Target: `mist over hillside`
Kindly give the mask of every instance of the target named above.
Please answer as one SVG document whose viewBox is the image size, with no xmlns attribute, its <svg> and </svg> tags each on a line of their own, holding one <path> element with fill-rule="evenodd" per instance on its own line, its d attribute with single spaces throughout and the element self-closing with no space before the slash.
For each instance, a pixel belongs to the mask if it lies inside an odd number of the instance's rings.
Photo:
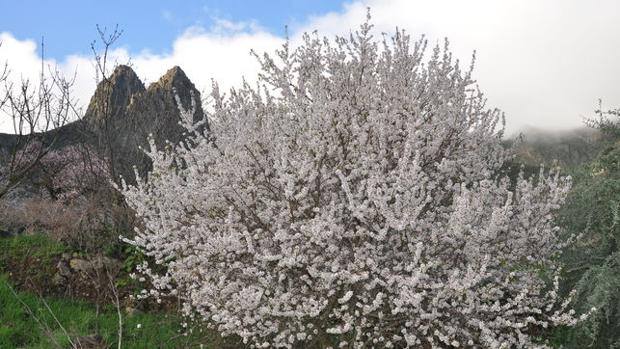
<svg viewBox="0 0 620 349">
<path fill-rule="evenodd" d="M 532 127 L 524 129 L 518 134 L 506 139 L 506 144 L 515 146 L 517 154 L 517 161 L 526 165 L 533 166 L 545 165 L 548 166 L 557 165 L 565 169 L 570 169 L 588 162 L 594 159 L 605 143 L 605 136 L 598 130 L 584 126 L 574 129 L 557 131 L 537 128 Z"/>
</svg>

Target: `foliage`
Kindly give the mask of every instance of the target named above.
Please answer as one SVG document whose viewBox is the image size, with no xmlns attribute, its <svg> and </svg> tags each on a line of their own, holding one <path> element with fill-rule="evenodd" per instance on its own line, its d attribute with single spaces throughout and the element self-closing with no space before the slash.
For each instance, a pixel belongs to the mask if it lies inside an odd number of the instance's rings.
<svg viewBox="0 0 620 349">
<path fill-rule="evenodd" d="M 604 110 L 602 106 L 602 102 L 603 101 L 599 100 L 599 108 L 595 111 L 596 117 L 586 120 L 586 124 L 591 127 L 600 130 L 600 131 L 613 139 L 618 139 L 620 136 L 620 126 L 618 122 L 618 117 L 620 117 L 620 108 L 614 109 Z"/>
<path fill-rule="evenodd" d="M 619 249 L 620 237 L 620 197 L 620 141 L 610 145 L 600 153 L 596 160 L 584 167 L 576 174 L 575 187 L 568 196 L 566 204 L 561 211 L 560 223 L 567 230 L 567 234 L 584 234 L 578 243 L 564 253 L 564 259 L 567 265 L 568 288 L 577 288 L 576 303 L 581 310 L 595 307 L 600 310 L 578 327 L 575 332 L 563 331 L 560 343 L 570 348 L 620 348 L 620 273 L 620 253 Z"/>
<path fill-rule="evenodd" d="M 127 209 L 119 193 L 111 186 L 107 160 L 99 157 L 90 145 L 83 143 L 50 150 L 45 157 L 38 160 L 28 181 L 30 192 L 23 197 L 0 201 L 0 227 L 12 232 L 44 232 L 76 249 L 85 250 L 92 253 L 105 249 L 112 245 L 119 245 L 119 232 L 127 233 L 129 223 L 134 215 Z M 27 147 L 17 153 L 26 158 L 33 156 Z M 33 147 L 39 147 L 37 142 L 33 142 Z M 24 160 L 29 163 L 35 160 Z"/>
<path fill-rule="evenodd" d="M 86 144 L 69 145 L 59 149 L 49 149 L 45 156 L 37 160 L 38 150 L 45 147 L 40 141 L 34 140 L 22 149 L 17 150 L 15 155 L 21 163 L 32 164 L 36 161 L 36 165 L 30 165 L 32 168 L 30 177 L 31 181 L 45 188 L 50 196 L 54 199 L 61 199 L 68 201 L 86 193 L 101 185 L 101 183 L 109 181 L 107 166 L 107 160 L 103 159 L 96 155 L 92 147 Z M 1 167 L 11 165 L 0 160 L 0 173 L 10 171 Z"/>
<path fill-rule="evenodd" d="M 182 144 L 159 151 L 151 141 L 152 172 L 135 186 L 123 186 L 125 197 L 145 225 L 130 242 L 159 264 L 139 268 L 153 282 L 152 296 L 178 295 L 186 315 L 213 322 L 224 335 L 237 334 L 256 347 L 323 347 L 325 337 L 341 347 L 449 347 L 522 348 L 543 347 L 534 334 L 545 328 L 561 324 L 572 326 L 578 321 L 558 297 L 556 254 L 563 248 L 552 218 L 570 188 L 570 180 L 555 173 L 541 173 L 536 180 L 518 176 L 515 183 L 497 174 L 511 154 L 502 147 L 502 112 L 486 108 L 484 96 L 473 86 L 472 67 L 464 70 L 452 57 L 447 43 L 426 55 L 426 40 L 413 41 L 400 30 L 390 41 L 374 42 L 368 22 L 348 38 L 337 37 L 335 44 L 316 35 L 305 35 L 302 46 L 292 51 L 287 43 L 274 59 L 269 54 L 259 59 L 263 70 L 256 88 L 247 84 L 225 96 L 214 86 L 208 121 L 192 125 L 192 110 L 182 113 L 189 137 Z M 154 271 L 164 265 L 166 273 Z"/>
</svg>

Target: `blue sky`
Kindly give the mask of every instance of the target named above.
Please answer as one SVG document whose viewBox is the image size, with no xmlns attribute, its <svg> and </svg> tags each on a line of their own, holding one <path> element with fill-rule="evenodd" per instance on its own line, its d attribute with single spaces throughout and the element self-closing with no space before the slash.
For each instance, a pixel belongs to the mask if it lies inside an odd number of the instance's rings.
<svg viewBox="0 0 620 349">
<path fill-rule="evenodd" d="M 173 41 L 189 27 L 194 26 L 208 28 L 213 25 L 216 18 L 237 22 L 253 22 L 273 34 L 282 35 L 286 25 L 294 27 L 309 17 L 340 10 L 344 1 L 334 0 L 280 0 L 258 1 L 228 0 L 224 1 L 206 0 L 162 1 L 127 0 L 123 1 L 115 0 L 96 1 L 90 0 L 58 0 L 54 1 L 34 0 L 0 0 L 0 32 L 10 32 L 18 39 L 28 39 L 40 41 L 41 36 L 45 38 L 45 56 L 58 59 L 70 54 L 89 54 L 90 44 L 97 36 L 95 25 L 112 28 L 117 24 L 125 31 L 118 43 L 133 52 L 148 50 L 155 52 L 170 52 Z"/>
<path fill-rule="evenodd" d="M 449 37 L 453 54 L 468 64 L 475 49 L 477 54 L 474 78 L 488 98 L 489 104 L 506 112 L 508 133 L 530 126 L 548 129 L 566 129 L 582 126 L 584 118 L 591 117 L 600 97 L 606 107 L 620 107 L 620 0 L 356 0 L 267 0 L 263 1 L 231 0 L 222 1 L 208 0 L 144 1 L 94 0 L 0 0 L 0 64 L 9 63 L 13 79 L 37 78 L 41 65 L 40 39 L 45 36 L 46 63 L 69 75 L 76 74 L 75 95 L 83 105 L 87 104 L 96 86 L 90 43 L 97 38 L 95 24 L 112 28 L 116 23 L 125 31 L 110 53 L 112 61 L 119 63 L 129 63 L 146 84 L 153 82 L 174 65 L 180 66 L 200 90 L 208 93 L 213 78 L 223 90 L 239 85 L 243 78 L 252 82 L 260 69 L 248 51 L 273 52 L 284 43 L 284 27 L 288 25 L 292 46 L 299 44 L 302 33 L 316 30 L 323 36 L 346 35 L 365 20 L 367 6 L 371 8 L 376 37 L 384 33 L 392 33 L 396 27 L 406 30 L 415 38 L 424 33 L 432 45 Z M 0 132 L 4 130 L 0 119 Z"/>
</svg>

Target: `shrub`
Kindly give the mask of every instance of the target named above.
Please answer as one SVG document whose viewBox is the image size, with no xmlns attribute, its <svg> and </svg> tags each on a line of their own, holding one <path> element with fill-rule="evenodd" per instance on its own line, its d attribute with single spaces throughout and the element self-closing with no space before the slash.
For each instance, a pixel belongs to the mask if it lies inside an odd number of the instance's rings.
<svg viewBox="0 0 620 349">
<path fill-rule="evenodd" d="M 600 310 L 578 326 L 575 330 L 564 334 L 560 341 L 566 348 L 620 348 L 620 342 L 620 272 L 620 252 L 618 248 L 620 239 L 620 203 L 617 198 L 620 191 L 620 142 L 617 140 L 602 151 L 592 163 L 582 167 L 576 174 L 576 185 L 569 195 L 566 203 L 560 212 L 559 221 L 569 234 L 582 234 L 581 240 L 564 253 L 563 260 L 566 265 L 566 288 L 576 288 L 575 304 L 576 309 L 587 309 L 594 307 Z"/>
<path fill-rule="evenodd" d="M 25 231 L 36 232 L 45 232 L 69 244 L 74 248 L 90 252 L 108 248 L 112 245 L 121 245 L 116 236 L 122 231 L 126 233 L 132 229 L 127 227 L 133 224 L 133 214 L 126 206 L 121 196 L 112 186 L 109 175 L 107 160 L 96 155 L 95 151 L 87 144 L 76 144 L 48 151 L 45 157 L 38 160 L 28 181 L 22 181 L 22 192 L 4 197 L 0 202 L 0 227 L 13 232 Z M 32 152 L 25 148 L 19 155 L 27 158 Z M 36 142 L 32 142 L 33 147 L 43 147 Z M 23 161 L 30 163 L 35 161 L 30 159 Z"/>
<path fill-rule="evenodd" d="M 146 293 L 157 297 L 176 294 L 183 303 L 185 314 L 212 322 L 224 335 L 237 334 L 256 347 L 319 347 L 334 344 L 343 347 L 441 347 L 530 348 L 545 345 L 534 340 L 541 329 L 560 324 L 573 325 L 577 320 L 557 296 L 557 255 L 562 247 L 552 218 L 569 190 L 570 180 L 555 173 L 541 173 L 537 180 L 520 177 L 513 183 L 497 173 L 511 154 L 501 146 L 503 116 L 499 110 L 487 108 L 482 94 L 473 86 L 472 67 L 463 70 L 447 47 L 435 47 L 427 58 L 425 39 L 412 42 L 404 32 L 397 32 L 391 41 L 374 42 L 368 22 L 348 38 L 339 37 L 334 42 L 306 34 L 300 47 L 292 51 L 287 44 L 273 56 L 258 57 L 263 69 L 256 88 L 247 84 L 225 96 L 214 86 L 208 123 L 191 124 L 192 110 L 182 112 L 189 137 L 179 145 L 158 151 L 151 141 L 152 172 L 135 186 L 123 186 L 126 199 L 144 225 L 130 241 L 159 265 L 139 268 L 150 277 L 155 287 Z"/>
</svg>

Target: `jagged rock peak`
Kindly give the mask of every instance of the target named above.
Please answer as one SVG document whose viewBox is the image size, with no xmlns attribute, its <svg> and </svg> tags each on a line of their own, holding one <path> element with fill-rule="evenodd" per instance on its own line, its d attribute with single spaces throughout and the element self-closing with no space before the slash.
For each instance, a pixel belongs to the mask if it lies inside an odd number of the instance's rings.
<svg viewBox="0 0 620 349">
<path fill-rule="evenodd" d="M 94 94 L 90 101 L 85 117 L 92 120 L 101 119 L 103 115 L 114 116 L 124 113 L 125 109 L 132 101 L 134 95 L 145 92 L 145 86 L 130 66 L 123 65 L 119 65 L 109 77 L 98 84 Z"/>
<path fill-rule="evenodd" d="M 189 79 L 183 70 L 179 66 L 175 66 L 170 69 L 156 82 L 150 85 L 149 89 L 161 88 L 165 89 L 178 88 L 188 88 L 195 89 L 194 85 Z"/>
<path fill-rule="evenodd" d="M 114 72 L 110 75 L 109 80 L 114 88 L 125 88 L 135 93 L 141 91 L 145 90 L 145 86 L 132 68 L 126 65 L 120 65 L 115 68 Z M 98 89 L 101 85 L 101 82 L 98 87 Z"/>
<path fill-rule="evenodd" d="M 159 111 L 174 115 L 178 112 L 174 94 L 178 94 L 185 109 L 190 107 L 192 99 L 198 107 L 197 114 L 203 115 L 200 106 L 200 93 L 181 68 L 177 66 L 170 69 L 157 81 L 153 83 L 146 89 L 132 68 L 125 65 L 118 65 L 106 81 L 100 82 L 86 112 L 85 119 L 94 121 L 98 120 L 102 121 L 111 118 L 125 119 L 128 114 L 142 114 L 146 109 L 151 113 Z"/>
<path fill-rule="evenodd" d="M 202 113 L 200 93 L 195 86 L 180 67 L 175 66 L 168 70 L 158 81 L 151 84 L 148 88 L 146 94 L 157 100 L 164 101 L 169 101 L 174 108 L 177 108 L 175 94 L 179 97 L 182 105 L 184 109 L 190 108 L 193 103 L 198 106 L 197 117 L 202 118 Z"/>
</svg>

